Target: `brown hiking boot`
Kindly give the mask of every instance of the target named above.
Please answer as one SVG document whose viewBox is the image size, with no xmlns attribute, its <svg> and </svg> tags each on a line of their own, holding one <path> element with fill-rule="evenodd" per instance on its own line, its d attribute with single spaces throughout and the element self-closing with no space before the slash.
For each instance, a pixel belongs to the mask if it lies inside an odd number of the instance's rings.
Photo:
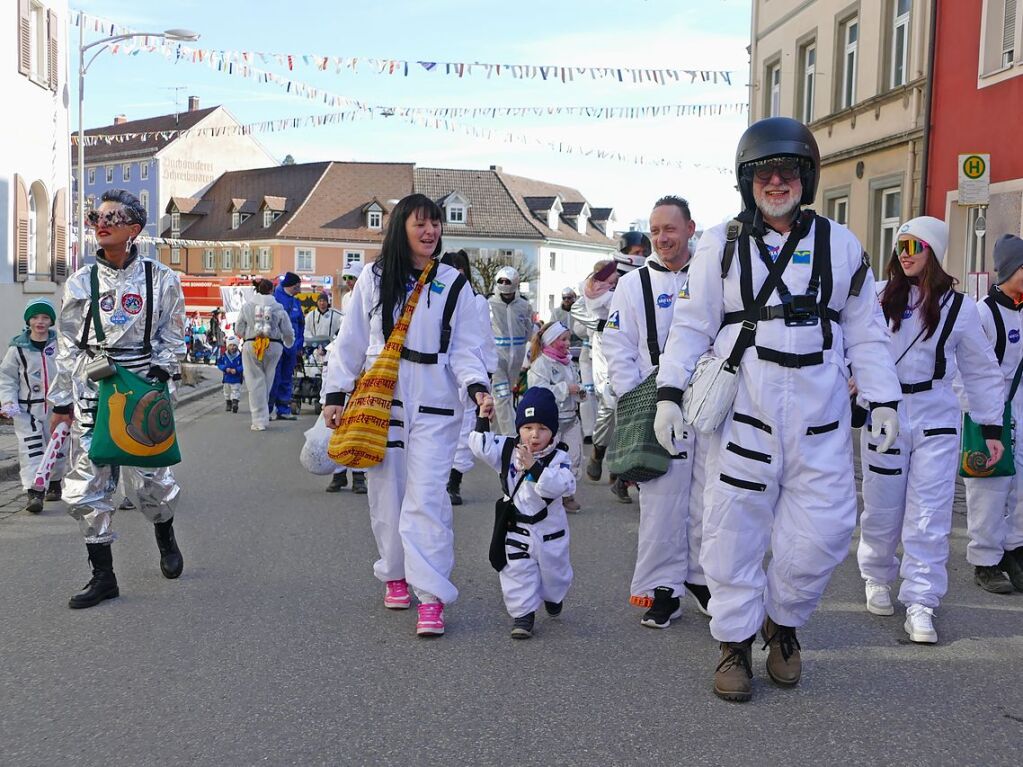
<svg viewBox="0 0 1023 767">
<path fill-rule="evenodd" d="M 768 674 L 775 683 L 784 686 L 794 686 L 799 682 L 801 674 L 801 666 L 800 647 L 794 627 L 781 626 L 777 624 L 768 615 L 765 619 L 762 631 L 762 635 L 765 643 L 764 648 L 769 650 L 766 666 Z"/>
<path fill-rule="evenodd" d="M 716 669 L 714 679 L 714 694 L 725 700 L 735 702 L 746 702 L 752 698 L 752 681 L 751 650 L 754 637 L 742 642 L 724 642 L 720 644 L 722 654 Z"/>
</svg>

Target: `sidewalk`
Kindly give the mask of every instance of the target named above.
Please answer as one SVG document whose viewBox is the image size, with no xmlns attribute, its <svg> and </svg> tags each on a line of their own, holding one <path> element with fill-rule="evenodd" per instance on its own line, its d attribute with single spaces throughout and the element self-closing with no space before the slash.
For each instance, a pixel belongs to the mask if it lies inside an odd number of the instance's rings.
<svg viewBox="0 0 1023 767">
<path fill-rule="evenodd" d="M 213 366 L 195 365 L 187 365 L 199 372 L 200 382 L 196 385 L 181 386 L 178 390 L 175 407 L 178 408 L 221 390 L 221 372 Z M 8 481 L 17 477 L 19 472 L 17 439 L 12 422 L 7 419 L 0 419 L 0 482 Z M 0 505 L 3 505 L 4 498 L 0 498 Z M 22 492 L 19 487 L 16 494 Z"/>
</svg>

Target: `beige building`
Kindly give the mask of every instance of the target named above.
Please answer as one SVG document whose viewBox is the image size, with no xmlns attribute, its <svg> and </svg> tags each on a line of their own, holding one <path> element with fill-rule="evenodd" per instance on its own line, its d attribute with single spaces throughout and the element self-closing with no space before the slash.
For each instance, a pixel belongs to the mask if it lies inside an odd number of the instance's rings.
<svg viewBox="0 0 1023 767">
<path fill-rule="evenodd" d="M 870 254 L 878 276 L 891 253 L 899 223 L 921 212 L 923 203 L 921 184 L 926 155 L 927 72 L 930 65 L 930 2 L 918 0 L 753 0 L 750 91 L 750 121 L 770 116 L 791 116 L 809 125 L 816 136 L 822 156 L 822 171 L 815 204 L 817 211 L 849 226 Z"/>
</svg>

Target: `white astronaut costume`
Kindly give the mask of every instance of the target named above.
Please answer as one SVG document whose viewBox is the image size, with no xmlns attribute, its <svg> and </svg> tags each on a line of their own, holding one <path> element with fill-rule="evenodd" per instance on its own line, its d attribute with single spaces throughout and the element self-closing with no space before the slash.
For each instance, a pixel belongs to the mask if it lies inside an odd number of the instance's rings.
<svg viewBox="0 0 1023 767">
<path fill-rule="evenodd" d="M 582 432 L 577 412 L 578 396 L 570 393 L 569 386 L 573 384 L 579 385 L 579 375 L 574 363 L 563 364 L 541 353 L 530 365 L 527 375 L 528 384 L 530 388 L 535 386 L 549 389 L 553 393 L 558 407 L 559 417 L 558 439 L 568 447 L 571 469 L 575 479 L 579 479 L 582 455 Z M 567 329 L 562 325 L 552 325 L 547 332 L 553 340 Z"/>
<path fill-rule="evenodd" d="M 326 312 L 320 312 L 317 306 L 306 314 L 305 334 L 304 341 L 306 345 L 327 344 L 331 342 L 339 331 L 343 317 L 342 313 L 332 308 L 328 308 Z"/>
<path fill-rule="evenodd" d="M 493 377 L 493 394 L 495 402 L 495 417 L 498 430 L 504 434 L 514 434 L 515 407 L 512 389 L 517 385 L 528 344 L 533 333 L 532 308 L 526 299 L 517 294 L 519 279 L 517 272 L 510 267 L 504 267 L 498 273 L 497 278 L 507 277 L 511 279 L 514 297 L 506 303 L 499 291 L 489 298 L 492 331 L 498 356 L 498 365 Z"/>
<path fill-rule="evenodd" d="M 47 392 L 56 375 L 57 335 L 52 328 L 42 352 L 32 344 L 27 329 L 13 338 L 0 365 L 0 403 L 15 405 L 17 409 L 12 418 L 18 443 L 20 476 L 23 489 L 27 490 L 33 487 L 36 473 L 50 440 L 50 409 L 46 399 Z M 66 455 L 63 451 L 58 457 L 51 475 L 51 482 L 60 480 L 65 471 Z"/>
<path fill-rule="evenodd" d="M 606 448 L 610 443 L 614 427 L 614 401 L 608 386 L 609 380 L 606 360 L 602 346 L 602 335 L 608 318 L 610 303 L 614 293 L 610 290 L 594 298 L 587 298 L 585 294 L 585 283 L 580 285 L 579 296 L 571 311 L 573 319 L 587 331 L 590 341 L 589 362 L 591 386 L 595 404 L 594 426 L 591 434 L 594 445 Z"/>
<path fill-rule="evenodd" d="M 392 407 L 386 455 L 382 463 L 366 470 L 371 523 L 379 554 L 373 573 L 382 582 L 405 579 L 423 602 L 454 603 L 459 593 L 450 580 L 454 557 L 451 503 L 445 487 L 452 465 L 464 409 L 459 391 L 474 386 L 486 391 L 487 373 L 476 350 L 479 316 L 465 278 L 449 265 L 433 262 L 434 276 L 423 288 L 406 336 Z M 357 283 L 340 332 L 332 348 L 323 385 L 326 405 L 341 404 L 344 395 L 353 391 L 357 377 L 371 366 L 385 345 L 378 274 L 368 269 Z M 443 318 L 450 299 L 450 340 L 442 338 Z"/>
<path fill-rule="evenodd" d="M 243 365 L 248 393 L 251 421 L 254 428 L 265 428 L 269 421 L 268 391 L 273 381 L 280 358 L 285 348 L 290 348 L 295 342 L 294 329 L 286 312 L 272 295 L 257 294 L 252 295 L 241 308 L 234 329 L 242 343 Z M 270 342 L 263 355 L 262 360 L 258 360 L 252 346 L 256 338 L 269 338 Z"/>
<path fill-rule="evenodd" d="M 570 315 L 573 330 L 581 340 L 578 364 L 580 375 L 582 391 L 586 392 L 586 397 L 579 404 L 579 414 L 581 429 L 583 436 L 592 438 L 595 426 L 597 404 L 593 376 L 592 345 L 590 335 L 590 330 Z"/>
<path fill-rule="evenodd" d="M 967 561 L 974 566 L 998 566 L 1005 552 L 1023 546 L 1023 494 L 1019 485 L 1023 480 L 1023 387 L 1019 387 L 1012 401 L 1012 412 L 1015 476 L 978 478 L 965 478 L 968 530 Z M 1023 357 L 1021 311 L 1013 300 L 996 287 L 992 287 L 987 297 L 977 305 L 982 330 L 985 337 L 995 346 L 994 353 L 999 361 L 1003 380 L 1002 401 L 1007 398 L 1014 377 Z"/>
<path fill-rule="evenodd" d="M 531 473 L 519 485 L 520 473 L 512 461 L 505 478 L 510 492 L 518 486 L 512 499 L 518 512 L 515 529 L 506 534 L 507 565 L 500 571 L 500 582 L 507 611 L 514 619 L 537 611 L 544 601 L 558 603 L 563 601 L 572 582 L 573 574 L 569 554 L 569 534 L 567 517 L 561 498 L 575 493 L 576 485 L 566 452 L 552 445 L 554 452 L 549 463 L 535 479 Z M 502 454 L 506 441 L 519 439 L 474 430 L 470 437 L 470 444 L 475 455 L 500 474 L 502 470 Z M 526 521 L 530 516 L 536 521 Z"/>
<path fill-rule="evenodd" d="M 97 251 L 100 320 L 106 341 L 97 343 L 91 324 L 91 265 L 82 266 L 67 281 L 56 328 L 58 338 L 57 371 L 47 398 L 55 408 L 73 407 L 68 472 L 65 477 L 63 497 L 87 544 L 110 544 L 115 538 L 111 525 L 115 507 L 111 500 L 120 474 L 129 492 L 138 497 L 141 512 L 154 524 L 173 519 L 173 505 L 181 491 L 169 467 L 152 468 L 97 466 L 88 457 L 98 404 L 98 384 L 88 379 L 86 367 L 96 354 L 103 354 L 122 367 L 145 377 L 153 366 L 161 368 L 169 377 L 179 373 L 179 358 L 184 355 L 184 299 L 178 274 L 161 263 L 139 257 L 134 244 L 123 268 L 115 268 L 104 259 L 102 248 Z M 147 273 L 151 278 L 151 290 L 147 288 Z M 145 334 L 151 323 L 149 338 Z"/>
<path fill-rule="evenodd" d="M 705 584 L 706 580 L 699 562 L 702 533 L 703 493 L 706 482 L 706 438 L 698 438 L 694 429 L 687 429 L 681 438 L 675 440 L 676 454 L 666 475 L 639 484 L 640 514 L 636 563 L 630 593 L 633 604 L 649 607 L 656 587 L 671 587 L 674 597 L 683 596 L 685 583 Z M 687 294 L 688 268 L 673 272 L 655 254 L 646 258 L 646 265 L 621 277 L 615 290 L 603 336 L 603 347 L 607 358 L 612 390 L 617 397 L 637 388 L 657 367 L 648 344 L 647 305 L 643 287 L 643 276 L 649 276 L 658 352 L 663 349 L 668 337 L 676 302 Z"/>
<path fill-rule="evenodd" d="M 479 319 L 479 324 L 473 329 L 473 336 L 478 339 L 477 353 L 482 361 L 488 374 L 493 375 L 498 365 L 498 356 L 491 325 L 489 304 L 486 297 L 481 294 L 474 294 L 473 300 Z M 460 394 L 464 407 L 462 424 L 454 460 L 453 468 L 463 475 L 474 467 L 473 454 L 469 446 L 469 437 L 475 423 L 477 403 L 470 401 L 466 390 L 461 390 Z"/>
<path fill-rule="evenodd" d="M 783 318 L 761 319 L 755 328 L 756 345 L 748 348 L 741 362 L 736 400 L 711 440 L 709 459 L 713 474 L 708 477 L 700 561 L 711 593 L 711 634 L 721 642 L 744 642 L 764 624 L 765 611 L 778 626 L 799 627 L 806 623 L 821 597 L 834 568 L 845 558 L 856 519 L 856 500 L 849 435 L 850 415 L 845 358 L 850 359 L 862 396 L 872 403 L 895 403 L 902 395 L 887 348 L 889 341 L 876 299 L 872 274 L 865 268 L 860 295 L 850 295 L 851 282 L 863 263 L 863 249 L 846 227 L 806 215 L 794 225 L 795 251 L 782 276 L 792 296 L 811 293 L 811 275 L 821 274 L 819 294 L 813 300 L 829 310 L 813 324 L 788 326 Z M 690 267 L 689 298 L 678 301 L 658 376 L 658 399 L 679 402 L 698 360 L 711 347 L 715 356 L 728 357 L 743 325 L 727 316 L 748 307 L 769 273 L 754 238 L 741 233 L 726 278 L 721 278 L 727 223 L 706 230 Z M 769 229 L 762 236 L 770 257 L 782 250 L 788 237 Z M 781 298 L 775 289 L 766 305 L 780 311 Z M 761 565 L 769 547 L 773 554 L 766 576 Z M 757 211 L 752 226 L 763 227 Z"/>
</svg>

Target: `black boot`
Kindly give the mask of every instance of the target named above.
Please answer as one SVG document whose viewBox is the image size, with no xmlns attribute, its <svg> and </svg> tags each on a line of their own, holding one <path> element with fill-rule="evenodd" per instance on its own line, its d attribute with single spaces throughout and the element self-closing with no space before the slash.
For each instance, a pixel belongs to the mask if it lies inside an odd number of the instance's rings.
<svg viewBox="0 0 1023 767">
<path fill-rule="evenodd" d="M 352 476 L 352 492 L 355 494 L 367 494 L 367 489 L 365 477 L 365 473 L 361 471 L 353 471 Z"/>
<path fill-rule="evenodd" d="M 163 522 L 155 523 L 154 527 L 159 550 L 161 555 L 160 566 L 162 574 L 169 579 L 175 579 L 181 575 L 183 568 L 183 559 L 176 542 L 173 527 L 173 519 Z"/>
<path fill-rule="evenodd" d="M 225 412 L 231 412 L 232 410 L 232 400 L 228 399 L 224 401 L 226 405 Z"/>
<path fill-rule="evenodd" d="M 342 471 L 337 473 L 333 474 L 331 482 L 325 490 L 325 492 L 332 493 L 341 492 L 339 491 L 348 485 L 348 480 L 347 471 Z"/>
<path fill-rule="evenodd" d="M 78 609 L 92 607 L 107 599 L 112 599 L 119 596 L 119 590 L 112 564 L 112 554 L 110 544 L 86 544 L 93 573 L 92 579 L 88 582 L 81 592 L 71 597 L 68 604 L 71 609 Z"/>
<path fill-rule="evenodd" d="M 34 514 L 42 513 L 44 506 L 44 494 L 42 491 L 34 490 L 28 490 L 27 495 L 28 501 L 26 506 L 26 510 Z"/>
<path fill-rule="evenodd" d="M 452 468 L 449 475 L 449 479 L 447 485 L 447 491 L 449 495 L 452 506 L 462 505 L 463 501 L 460 492 L 460 487 L 462 475 L 458 470 Z"/>
<path fill-rule="evenodd" d="M 231 401 L 231 408 L 233 413 L 237 413 L 238 411 L 239 404 L 239 400 L 235 399 Z"/>
<path fill-rule="evenodd" d="M 617 498 L 620 503 L 627 504 L 631 504 L 632 500 L 628 492 L 628 483 L 623 480 L 616 478 L 611 487 L 612 494 Z"/>
<path fill-rule="evenodd" d="M 586 467 L 586 473 L 589 478 L 594 481 L 600 481 L 602 474 L 602 462 L 607 448 L 605 446 L 594 444 L 591 458 Z"/>
<path fill-rule="evenodd" d="M 45 496 L 45 501 L 59 501 L 62 497 L 62 488 L 60 480 L 54 480 L 49 483 Z"/>
</svg>

